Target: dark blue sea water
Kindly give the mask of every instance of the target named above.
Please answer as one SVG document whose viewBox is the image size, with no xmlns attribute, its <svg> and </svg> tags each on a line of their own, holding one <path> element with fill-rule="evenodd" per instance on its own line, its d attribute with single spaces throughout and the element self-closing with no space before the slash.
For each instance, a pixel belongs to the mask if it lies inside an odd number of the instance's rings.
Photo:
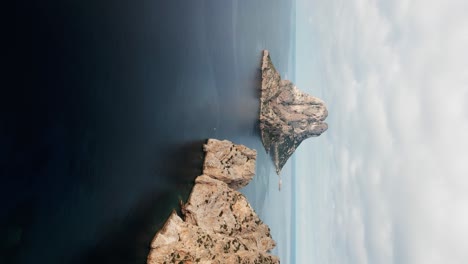
<svg viewBox="0 0 468 264">
<path fill-rule="evenodd" d="M 0 134 L 1 182 L 0 188 L 1 214 L 0 263 L 144 263 L 153 236 L 180 199 L 186 199 L 195 177 L 201 173 L 202 145 L 207 138 L 227 139 L 258 150 L 257 175 L 250 185 L 243 190 L 263 219 L 271 226 L 273 237 L 279 243 L 274 252 L 282 257 L 289 257 L 290 239 L 285 213 L 288 205 L 283 196 L 290 197 L 291 191 L 277 192 L 277 181 L 272 164 L 261 145 L 258 128 L 260 69 L 261 50 L 268 48 L 279 71 L 290 78 L 294 77 L 294 2 L 280 0 L 214 1 L 62 1 L 44 0 L 19 2 L 14 12 L 14 30 L 8 60 L 9 90 L 2 93 Z M 285 167 L 283 175 L 283 186 L 287 185 L 286 179 L 291 168 Z"/>
</svg>

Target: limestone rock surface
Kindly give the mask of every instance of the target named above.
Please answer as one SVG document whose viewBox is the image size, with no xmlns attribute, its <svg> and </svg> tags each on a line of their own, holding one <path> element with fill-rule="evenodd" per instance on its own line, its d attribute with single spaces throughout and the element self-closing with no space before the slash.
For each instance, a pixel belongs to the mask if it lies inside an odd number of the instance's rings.
<svg viewBox="0 0 468 264">
<path fill-rule="evenodd" d="M 203 168 L 203 173 L 208 176 L 214 179 L 217 179 L 226 183 L 232 188 L 237 190 L 247 185 L 251 180 L 255 174 L 256 151 L 248 148 L 242 145 L 236 145 L 231 142 L 226 140 L 222 141 L 213 139 L 209 139 L 207 143 L 204 147 L 206 153 Z"/>
<path fill-rule="evenodd" d="M 236 237 L 245 244 L 248 248 L 252 248 L 265 251 L 269 251 L 275 247 L 275 243 L 271 237 L 269 227 L 262 222 L 251 207 L 244 195 L 228 187 L 226 183 L 211 178 L 203 174 L 196 179 L 196 183 L 187 203 L 183 209 L 185 216 L 185 221 L 192 224 L 197 225 L 205 230 L 213 233 Z"/>
<path fill-rule="evenodd" d="M 214 264 L 237 263 L 279 263 L 278 258 L 255 248 L 250 248 L 237 237 L 214 233 L 208 231 L 202 228 L 183 221 L 174 210 L 162 229 L 158 233 L 152 242 L 151 247 L 152 249 L 148 257 L 148 264 L 165 263 L 210 263 Z"/>
<path fill-rule="evenodd" d="M 272 158 L 276 168 L 276 172 L 279 174 L 282 168 L 301 142 L 307 138 L 319 136 L 328 129 L 328 125 L 324 121 L 328 115 L 328 111 L 324 102 L 320 99 L 307 94 L 299 90 L 293 83 L 288 80 L 281 80 L 280 75 L 274 66 L 267 50 L 264 50 L 261 69 L 262 73 L 261 100 L 260 109 L 260 126 L 262 141 L 265 148 Z"/>
<path fill-rule="evenodd" d="M 228 141 L 222 141 L 210 139 L 204 147 L 206 153 L 203 174 L 196 178 L 194 187 L 186 204 L 182 205 L 183 220 L 174 210 L 162 229 L 158 231 L 151 244 L 151 248 L 148 258 L 147 264 L 166 263 L 224 263 L 244 263 L 248 264 L 261 263 L 279 263 L 279 258 L 268 253 L 276 245 L 271 236 L 269 227 L 261 221 L 244 196 L 235 189 L 247 185 L 253 176 L 255 169 L 256 152 L 241 145 L 235 145 Z"/>
</svg>

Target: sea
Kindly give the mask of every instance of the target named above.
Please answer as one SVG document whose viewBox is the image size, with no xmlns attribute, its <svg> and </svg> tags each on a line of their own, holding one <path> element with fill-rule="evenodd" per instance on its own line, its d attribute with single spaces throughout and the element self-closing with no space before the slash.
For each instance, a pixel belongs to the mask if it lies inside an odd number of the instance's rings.
<svg viewBox="0 0 468 264">
<path fill-rule="evenodd" d="M 2 183 L 0 187 L 1 214 L 0 263 L 145 263 L 151 239 L 180 201 L 186 201 L 196 176 L 201 174 L 203 155 L 202 147 L 208 138 L 224 139 L 256 149 L 258 153 L 256 175 L 250 184 L 242 190 L 261 219 L 270 226 L 272 235 L 277 244 L 271 253 L 279 256 L 282 263 L 294 263 L 295 233 L 294 157 L 286 164 L 281 174 L 283 184 L 280 192 L 273 163 L 262 146 L 258 124 L 262 50 L 268 49 L 275 65 L 282 76 L 295 82 L 295 2 L 281 0 L 219 1 L 186 0 L 156 1 L 89 0 L 73 1 L 43 0 L 17 2 L 14 13 L 14 37 L 7 56 L 10 88 L 1 95 L 0 151 Z"/>
</svg>

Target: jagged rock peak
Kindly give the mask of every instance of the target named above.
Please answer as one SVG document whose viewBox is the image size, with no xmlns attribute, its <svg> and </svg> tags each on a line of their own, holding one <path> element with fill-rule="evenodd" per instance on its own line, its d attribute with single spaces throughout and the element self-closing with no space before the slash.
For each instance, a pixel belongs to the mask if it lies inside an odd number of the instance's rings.
<svg viewBox="0 0 468 264">
<path fill-rule="evenodd" d="M 195 179 L 195 184 L 188 200 L 181 208 L 184 220 L 174 210 L 161 230 L 157 232 L 151 244 L 151 249 L 147 259 L 147 264 L 166 263 L 211 263 L 215 264 L 234 263 L 244 263 L 248 264 L 261 263 L 279 263 L 279 258 L 268 253 L 276 245 L 271 236 L 269 227 L 261 221 L 244 196 L 234 188 L 244 187 L 252 179 L 255 169 L 256 151 L 241 145 L 236 145 L 228 141 L 222 141 L 210 139 L 204 147 L 206 153 L 203 174 Z"/>
<path fill-rule="evenodd" d="M 262 141 L 265 148 L 273 159 L 278 175 L 289 158 L 300 144 L 304 140 L 310 137 L 315 137 L 320 135 L 328 129 L 328 125 L 324 121 L 328 115 L 328 111 L 324 102 L 320 99 L 307 94 L 301 91 L 289 80 L 281 80 L 280 75 L 273 65 L 268 51 L 264 49 L 261 68 L 262 72 L 261 100 L 260 109 L 260 126 Z"/>
</svg>

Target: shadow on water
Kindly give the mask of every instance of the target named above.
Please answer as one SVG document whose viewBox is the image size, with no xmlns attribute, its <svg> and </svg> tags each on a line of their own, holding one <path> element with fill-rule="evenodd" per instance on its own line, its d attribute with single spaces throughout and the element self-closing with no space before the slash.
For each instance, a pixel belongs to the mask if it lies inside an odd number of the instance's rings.
<svg viewBox="0 0 468 264">
<path fill-rule="evenodd" d="M 137 205 L 128 214 L 125 219 L 108 226 L 99 237 L 101 238 L 97 243 L 88 249 L 78 253 L 73 263 L 112 263 L 116 264 L 139 263 L 145 263 L 149 250 L 150 243 L 155 234 L 163 225 L 172 210 L 176 209 L 180 215 L 179 200 L 186 201 L 193 186 L 195 177 L 201 174 L 203 162 L 203 144 L 206 142 L 201 140 L 188 143 L 167 152 L 163 162 L 163 167 L 157 170 L 155 177 L 161 178 L 161 182 L 166 182 L 165 184 L 150 192 L 137 202 Z"/>
<path fill-rule="evenodd" d="M 28 228 L 33 220 L 33 209 L 35 205 L 33 200 L 26 200 L 20 204 L 4 219 L 0 219 L 0 235 L 1 233 L 0 242 L 0 263 L 14 263 L 21 251 L 21 243 L 25 235 L 29 232 L 29 228 Z"/>
<path fill-rule="evenodd" d="M 263 51 L 257 55 L 258 67 L 255 67 L 255 71 L 252 71 L 247 79 L 248 80 L 245 85 L 249 88 L 245 90 L 252 96 L 249 98 L 254 98 L 255 102 L 253 106 L 248 106 L 241 108 L 244 111 L 249 111 L 248 113 L 244 113 L 245 119 L 246 119 L 245 123 L 247 124 L 246 129 L 249 128 L 252 135 L 257 139 L 261 138 L 259 126 L 260 105 L 261 91 L 262 75 L 261 66 L 261 62 L 263 55 Z M 253 111 L 255 111 L 255 115 L 251 115 Z M 253 149 L 259 146 L 251 146 Z"/>
<path fill-rule="evenodd" d="M 97 241 L 96 245 L 83 252 L 79 252 L 77 258 L 73 263 L 145 263 L 146 258 L 149 250 L 149 244 L 156 231 L 162 226 L 164 218 L 168 216 L 171 209 L 169 206 L 175 206 L 174 201 L 176 197 L 173 192 L 168 192 L 150 194 L 139 202 L 139 204 L 123 221 L 123 223 L 117 223 L 110 226 L 105 230 L 105 234 L 101 236 L 101 240 Z"/>
<path fill-rule="evenodd" d="M 255 98 L 261 98 L 261 92 L 262 74 L 262 68 L 261 70 L 263 55 L 263 51 L 257 56 L 258 58 L 258 64 L 259 66 L 255 73 L 255 75 L 253 79 L 254 84 L 252 85 L 255 85 L 255 89 L 251 89 L 256 92 L 254 93 Z"/>
</svg>

